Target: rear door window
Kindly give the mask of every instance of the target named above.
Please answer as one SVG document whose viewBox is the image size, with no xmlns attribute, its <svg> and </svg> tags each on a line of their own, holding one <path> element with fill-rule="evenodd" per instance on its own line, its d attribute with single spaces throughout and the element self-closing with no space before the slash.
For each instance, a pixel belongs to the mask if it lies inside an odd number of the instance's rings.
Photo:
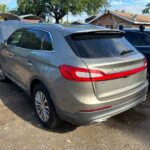
<svg viewBox="0 0 150 150">
<path fill-rule="evenodd" d="M 43 32 L 41 30 L 33 29 L 27 29 L 25 32 L 22 42 L 22 47 L 27 49 L 36 50 L 41 50 L 42 46 L 42 44 Z"/>
<path fill-rule="evenodd" d="M 51 36 L 50 33 L 46 32 L 44 32 L 43 41 L 43 45 L 42 50 L 51 51 L 55 50 L 54 49 L 53 41 Z"/>
<path fill-rule="evenodd" d="M 72 35 L 71 38 L 66 38 L 70 46 L 76 54 L 77 55 L 84 58 L 99 58 L 110 57 L 114 57 L 121 56 L 123 51 L 134 51 L 135 49 L 122 35 L 118 35 L 112 34 L 113 35 L 101 34 L 82 34 L 78 35 Z"/>
</svg>

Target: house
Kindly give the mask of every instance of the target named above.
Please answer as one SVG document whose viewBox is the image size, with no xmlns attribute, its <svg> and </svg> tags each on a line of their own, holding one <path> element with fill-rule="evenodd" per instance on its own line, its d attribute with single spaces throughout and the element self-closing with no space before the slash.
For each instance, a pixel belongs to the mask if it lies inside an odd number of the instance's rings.
<svg viewBox="0 0 150 150">
<path fill-rule="evenodd" d="M 127 28 L 133 28 L 141 26 L 139 25 L 143 25 L 147 28 L 149 27 L 150 29 L 150 16 L 146 15 L 135 14 L 123 12 L 117 11 L 109 11 L 107 12 L 102 15 L 98 16 L 95 18 L 89 21 L 88 23 L 95 25 L 106 26 L 104 27 L 113 28 L 111 29 L 115 28 L 119 28 L 121 26 Z"/>
<path fill-rule="evenodd" d="M 14 20 L 18 20 L 30 23 L 36 23 L 43 22 L 42 18 L 39 17 L 31 14 L 19 16 L 9 13 L 0 13 L 0 21 Z"/>
<path fill-rule="evenodd" d="M 16 15 L 9 13 L 0 13 L 0 21 L 13 20 L 20 20 L 20 17 Z"/>
<path fill-rule="evenodd" d="M 39 17 L 32 14 L 30 14 L 26 15 L 18 16 L 22 19 L 20 20 L 31 23 L 36 23 L 43 22 L 42 18 Z"/>
<path fill-rule="evenodd" d="M 85 19 L 85 23 L 87 23 L 92 20 L 96 18 L 98 16 L 93 16 L 95 15 L 91 16 Z"/>
</svg>

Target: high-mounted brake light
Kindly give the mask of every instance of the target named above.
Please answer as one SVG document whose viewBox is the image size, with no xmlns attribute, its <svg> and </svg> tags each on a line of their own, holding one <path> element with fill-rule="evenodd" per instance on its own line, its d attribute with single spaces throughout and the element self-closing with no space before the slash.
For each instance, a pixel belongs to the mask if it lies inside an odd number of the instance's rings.
<svg viewBox="0 0 150 150">
<path fill-rule="evenodd" d="M 61 74 L 65 79 L 73 81 L 84 82 L 93 82 L 91 81 L 95 82 L 100 81 L 110 80 L 126 77 L 140 72 L 146 69 L 147 67 L 147 62 L 145 59 L 143 66 L 130 70 L 125 71 L 121 72 L 114 73 L 108 74 L 103 72 L 99 70 L 95 70 L 89 69 L 81 68 L 65 65 L 61 65 L 59 68 Z"/>
</svg>

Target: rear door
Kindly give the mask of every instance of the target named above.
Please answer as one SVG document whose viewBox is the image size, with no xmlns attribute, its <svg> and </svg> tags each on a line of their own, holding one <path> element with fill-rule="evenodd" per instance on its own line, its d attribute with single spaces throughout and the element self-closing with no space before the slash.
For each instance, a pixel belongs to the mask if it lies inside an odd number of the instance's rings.
<svg viewBox="0 0 150 150">
<path fill-rule="evenodd" d="M 115 99 L 115 95 L 120 94 L 120 95 L 131 90 L 136 88 L 145 83 L 146 77 L 146 70 L 144 66 L 144 59 L 143 55 L 139 54 L 135 49 L 122 35 L 106 34 L 100 35 L 102 34 L 83 34 L 85 35 L 79 34 L 81 35 L 72 36 L 72 39 L 75 47 L 73 48 L 77 55 L 81 57 L 83 61 L 87 66 L 89 70 L 94 70 L 94 72 L 99 72 L 102 74 L 102 78 L 93 81 L 93 88 L 97 98 L 101 100 L 110 100 L 110 95 L 113 100 L 113 96 Z M 141 70 L 137 72 L 137 71 L 140 67 L 142 69 Z"/>
<path fill-rule="evenodd" d="M 15 54 L 14 56 L 14 51 L 17 51 L 20 47 L 21 43 L 21 39 L 24 32 L 24 29 L 20 29 L 15 32 L 9 37 L 7 42 L 8 46 L 3 48 L 2 51 L 2 66 L 3 70 L 7 73 L 7 75 L 11 77 L 11 78 L 14 77 L 14 71 L 15 67 L 14 64 L 15 66 L 14 62 L 15 64 L 14 60 Z"/>
<path fill-rule="evenodd" d="M 42 47 L 42 43 L 43 33 L 41 30 L 33 29 L 25 29 L 24 34 L 22 38 L 21 47 L 17 48 L 18 49 L 13 50 L 14 60 L 14 65 L 13 74 L 14 78 L 18 81 L 21 86 L 25 88 L 27 87 L 31 77 L 32 77 L 34 73 L 33 62 L 31 58 L 32 53 L 33 49 L 35 51 L 41 51 Z"/>
</svg>

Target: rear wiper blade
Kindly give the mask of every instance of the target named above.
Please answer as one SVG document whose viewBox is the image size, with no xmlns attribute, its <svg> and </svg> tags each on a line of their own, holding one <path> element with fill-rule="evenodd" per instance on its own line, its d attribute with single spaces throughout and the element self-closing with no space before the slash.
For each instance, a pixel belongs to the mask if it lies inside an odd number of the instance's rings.
<svg viewBox="0 0 150 150">
<path fill-rule="evenodd" d="M 119 54 L 124 55 L 125 55 L 129 53 L 133 52 L 133 50 L 124 50 Z"/>
</svg>

